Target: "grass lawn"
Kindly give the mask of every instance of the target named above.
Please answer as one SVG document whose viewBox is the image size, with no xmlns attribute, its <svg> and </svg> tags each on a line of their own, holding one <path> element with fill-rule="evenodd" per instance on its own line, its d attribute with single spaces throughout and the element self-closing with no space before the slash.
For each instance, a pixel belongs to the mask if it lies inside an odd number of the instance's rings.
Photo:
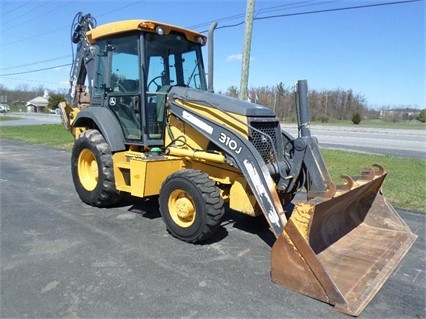
<svg viewBox="0 0 426 319">
<path fill-rule="evenodd" d="M 48 125 L 20 126 L 0 127 L 0 137 L 5 138 L 11 139 L 28 143 L 37 144 L 63 149 L 71 150 L 74 140 L 71 134 L 65 129 L 63 125 L 59 124 L 49 124 Z"/>
<path fill-rule="evenodd" d="M 383 192 L 388 199 L 395 207 L 424 212 L 426 211 L 426 161 L 421 160 L 401 158 L 392 156 L 382 156 L 349 152 L 343 151 L 322 149 L 323 156 L 328 169 L 335 183 L 343 183 L 343 180 L 339 178 L 341 174 L 354 175 L 359 175 L 360 171 L 365 167 L 376 163 L 382 165 L 388 173 L 383 188 Z M 0 127 L 0 137 L 57 148 L 71 150 L 73 143 L 73 136 L 61 125 L 53 125 L 9 127 Z"/>
<path fill-rule="evenodd" d="M 394 157 L 396 156 L 381 156 L 369 154 L 355 153 L 344 151 L 321 149 L 327 168 L 335 183 L 341 184 L 345 181 L 340 178 L 341 174 L 354 175 L 359 175 L 362 169 L 373 164 L 379 164 L 383 166 L 388 173 L 383 186 L 383 193 L 395 207 L 404 208 L 417 211 L 426 212 L 426 161 L 422 160 Z"/>
</svg>

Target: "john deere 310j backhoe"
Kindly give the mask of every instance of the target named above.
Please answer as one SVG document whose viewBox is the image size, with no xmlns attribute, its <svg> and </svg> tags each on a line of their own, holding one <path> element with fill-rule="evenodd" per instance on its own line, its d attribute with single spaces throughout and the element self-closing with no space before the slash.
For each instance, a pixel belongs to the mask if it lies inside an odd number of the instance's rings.
<svg viewBox="0 0 426 319">
<path fill-rule="evenodd" d="M 277 239 L 271 251 L 271 276 L 273 281 L 301 293 L 334 305 L 341 312 L 357 316 L 375 295 L 412 245 L 416 238 L 380 192 L 386 173 L 380 165 L 363 170 L 360 176 L 344 176 L 344 185 L 337 185 L 331 180 L 315 139 L 310 132 L 306 81 L 297 81 L 297 108 L 299 131 L 297 139 L 282 130 L 278 119 L 271 109 L 244 101 L 214 94 L 211 81 L 207 84 L 201 50 L 208 39 L 202 34 L 168 24 L 145 20 L 130 20 L 111 23 L 97 27 L 95 19 L 89 14 L 79 13 L 74 20 L 72 40 L 77 48 L 71 72 L 71 88 L 68 101 L 61 104 L 63 122 L 75 138 L 71 159 L 72 175 L 76 190 L 82 201 L 92 206 L 105 207 L 115 205 L 126 193 L 138 197 L 158 196 L 161 215 L 170 234 L 186 242 L 195 243 L 205 240 L 215 232 L 220 225 L 225 203 L 232 209 L 251 216 L 264 215 Z M 303 188 L 307 198 L 303 201 L 295 202 L 292 211 L 284 209 Z M 209 80 L 213 72 L 209 62 Z"/>
</svg>

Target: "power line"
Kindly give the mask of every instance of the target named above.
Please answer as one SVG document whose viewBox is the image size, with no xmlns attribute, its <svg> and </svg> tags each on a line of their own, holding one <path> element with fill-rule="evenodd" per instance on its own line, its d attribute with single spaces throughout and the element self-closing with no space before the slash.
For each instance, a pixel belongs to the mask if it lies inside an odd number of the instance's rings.
<svg viewBox="0 0 426 319">
<path fill-rule="evenodd" d="M 338 0 L 330 0 L 321 2 L 317 0 L 308 0 L 304 1 L 300 1 L 288 3 L 276 6 L 255 10 L 255 15 L 272 11 L 276 12 L 276 11 L 292 9 L 309 6 L 316 6 L 325 4 L 340 1 Z M 193 25 L 186 28 L 190 29 L 194 29 L 209 26 L 214 22 L 223 22 L 243 18 L 245 17 L 245 13 L 236 14 L 231 16 L 213 20 L 195 25 Z M 243 21 L 231 25 L 232 27 L 241 25 L 245 22 Z"/>
<path fill-rule="evenodd" d="M 13 77 L 3 77 L 3 79 L 11 80 L 15 81 L 30 82 L 39 83 L 50 84 L 54 84 L 65 85 L 65 83 L 57 81 L 47 81 L 39 80 L 25 79 Z M 1 87 L 1 83 L 0 85 Z"/>
<path fill-rule="evenodd" d="M 410 3 L 414 2 L 425 1 L 423 0 L 406 0 L 404 1 L 388 2 L 373 4 L 355 6 L 336 8 L 316 10 L 282 14 L 265 16 L 263 17 L 255 17 L 254 20 L 261 20 L 277 18 L 292 16 L 304 15 L 313 14 L 323 13 L 337 11 L 360 9 L 372 7 L 386 6 L 391 5 Z M 245 21 L 241 21 L 237 23 L 230 25 L 219 26 L 215 29 L 222 29 L 235 27 L 241 25 L 245 23 Z M 206 33 L 209 31 L 207 30 L 200 32 L 202 33 Z"/>
<path fill-rule="evenodd" d="M 281 10 L 288 9 L 292 9 L 309 6 L 309 7 L 327 4 L 339 1 L 340 0 L 336 0 L 322 1 L 322 2 L 315 0 L 307 0 L 309 1 L 304 1 L 288 4 L 275 6 L 257 10 L 257 14 L 271 12 L 275 12 Z"/>
<path fill-rule="evenodd" d="M 67 27 L 57 28 L 51 31 L 47 32 L 45 32 L 39 35 L 31 36 L 18 40 L 4 44 L 1 44 L 1 46 L 7 46 L 21 42 L 28 40 L 34 39 L 34 38 L 38 37 L 43 36 L 54 33 L 60 30 L 62 30 L 68 28 L 68 25 Z"/>
<path fill-rule="evenodd" d="M 0 46 L 7 46 L 21 42 L 28 40 L 29 40 L 43 36 L 53 33 L 57 32 L 58 30 L 62 30 L 70 27 L 68 26 L 64 26 L 66 27 L 55 28 L 54 30 L 47 32 L 39 33 L 41 34 L 31 36 L 24 38 L 11 42 L 4 44 L 0 44 Z M 107 12 L 99 15 L 97 16 L 102 16 L 110 14 L 129 7 L 140 3 L 145 1 L 147 0 L 141 0 L 136 2 L 122 6 L 112 11 Z M 52 11 L 54 11 L 60 8 L 57 8 Z M 62 6 L 69 5 L 67 4 L 66 4 Z M 37 8 L 41 6 L 41 5 L 37 7 Z"/>
<path fill-rule="evenodd" d="M 6 74 L 0 74 L 0 77 L 9 76 L 24 74 L 37 72 L 49 70 L 62 67 L 71 66 L 72 64 L 73 63 L 69 63 L 67 64 L 66 64 L 50 67 L 45 68 L 41 69 L 34 70 L 28 71 L 19 72 Z"/>
<path fill-rule="evenodd" d="M 317 10 L 292 13 L 283 14 L 266 16 L 262 17 L 255 17 L 254 20 L 261 20 L 277 18 L 292 16 L 323 13 L 329 12 L 359 9 L 373 7 L 392 5 L 410 3 L 422 1 L 425 0 L 406 0 L 404 1 L 388 2 L 373 4 L 346 7 L 326 9 Z M 71 63 L 68 64 L 60 65 L 46 68 L 14 73 L 6 74 L 0 74 L 1 77 L 13 75 L 24 74 L 44 71 L 61 67 L 70 66 L 73 64 Z M 216 29 L 232 28 L 244 24 L 244 21 L 243 21 L 230 25 L 220 26 Z M 120 9 L 130 6 L 126 5 Z M 200 33 L 204 33 L 208 32 L 207 30 Z M 309 0 L 304 2 L 310 2 Z"/>
<path fill-rule="evenodd" d="M 49 14 L 62 8 L 70 4 L 71 3 L 66 3 L 62 5 L 57 7 L 49 11 L 46 11 L 34 17 L 29 19 L 25 19 L 25 21 L 19 21 L 17 25 L 13 25 L 8 27 L 8 28 L 2 30 L 2 32 L 3 32 L 16 28 L 17 26 L 21 26 L 25 24 L 29 23 L 34 20 L 38 19 L 42 16 Z"/>
<path fill-rule="evenodd" d="M 263 17 L 258 17 L 254 19 L 256 20 L 261 20 L 275 18 L 292 16 L 299 15 L 312 14 L 330 12 L 348 10 L 359 9 L 373 7 L 392 5 L 407 3 L 414 2 L 425 1 L 423 0 L 408 0 L 404 1 L 390 2 L 382 3 L 365 5 L 346 7 L 339 8 L 323 9 L 319 10 L 311 11 L 296 13 L 284 14 L 267 16 Z"/>
<path fill-rule="evenodd" d="M 25 6 L 26 5 L 28 4 L 26 3 L 24 3 L 19 6 L 12 9 L 7 12 L 3 12 L 2 16 L 5 16 Z"/>
<path fill-rule="evenodd" d="M 60 57 L 52 58 L 46 60 L 38 61 L 30 63 L 14 66 L 3 68 L 0 70 L 4 71 L 12 69 L 14 69 L 29 66 L 37 65 L 38 64 L 42 64 L 44 63 L 63 59 L 72 57 L 69 55 Z"/>
<path fill-rule="evenodd" d="M 120 10 L 122 10 L 131 6 L 133 6 L 146 1 L 147 0 L 139 0 L 141 1 L 136 1 L 132 3 L 125 5 L 111 11 L 106 12 L 97 16 L 97 17 L 101 17 L 109 14 L 114 13 Z"/>
<path fill-rule="evenodd" d="M 46 1 L 45 2 L 40 4 L 35 7 L 33 7 L 29 10 L 20 14 L 19 17 L 19 21 L 23 21 L 21 19 L 22 17 L 31 13 L 34 13 L 34 11 L 48 4 L 50 2 Z M 2 23 L 5 25 L 11 22 L 17 21 L 15 20 L 10 20 Z M 20 8 L 23 6 L 19 7 Z"/>
</svg>

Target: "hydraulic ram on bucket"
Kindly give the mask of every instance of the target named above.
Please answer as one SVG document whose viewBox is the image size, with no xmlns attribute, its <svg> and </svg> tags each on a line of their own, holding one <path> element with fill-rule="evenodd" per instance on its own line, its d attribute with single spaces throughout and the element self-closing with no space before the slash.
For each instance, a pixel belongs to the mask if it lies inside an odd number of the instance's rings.
<svg viewBox="0 0 426 319">
<path fill-rule="evenodd" d="M 338 311 L 354 316 L 358 316 L 389 277 L 413 244 L 417 237 L 410 230 L 381 192 L 381 186 L 387 174 L 380 165 L 375 165 L 376 169 L 365 169 L 360 177 L 341 176 L 347 181 L 345 185 L 334 186 L 326 170 L 321 157 L 316 152 L 316 141 L 312 140 L 314 144 L 309 146 L 309 151 L 305 152 L 305 164 L 314 189 L 309 196 L 310 200 L 297 203 L 281 234 L 273 246 L 271 256 L 271 276 L 273 281 L 298 292 L 334 305 Z M 309 115 L 307 105 L 299 105 L 299 127 L 302 137 L 307 137 L 311 144 L 310 132 L 307 123 Z M 298 86 L 299 103 L 307 103 L 307 90 L 306 81 L 299 81 Z M 314 158 L 317 167 L 310 172 L 310 156 Z M 321 182 L 325 190 L 318 189 Z M 316 171 L 322 173 L 315 175 Z"/>
</svg>

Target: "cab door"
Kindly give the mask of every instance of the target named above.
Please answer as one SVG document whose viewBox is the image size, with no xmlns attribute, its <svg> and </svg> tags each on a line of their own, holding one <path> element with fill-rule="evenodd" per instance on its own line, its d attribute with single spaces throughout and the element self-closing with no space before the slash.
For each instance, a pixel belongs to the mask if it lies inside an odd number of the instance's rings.
<svg viewBox="0 0 426 319">
<path fill-rule="evenodd" d="M 94 95 L 101 101 L 102 106 L 107 107 L 116 117 L 122 129 L 126 141 L 140 142 L 143 143 L 142 139 L 141 96 L 141 71 L 139 55 L 139 35 L 129 35 L 103 40 L 99 44 L 99 52 L 97 59 L 96 72 L 94 78 L 95 83 L 94 88 Z"/>
</svg>

